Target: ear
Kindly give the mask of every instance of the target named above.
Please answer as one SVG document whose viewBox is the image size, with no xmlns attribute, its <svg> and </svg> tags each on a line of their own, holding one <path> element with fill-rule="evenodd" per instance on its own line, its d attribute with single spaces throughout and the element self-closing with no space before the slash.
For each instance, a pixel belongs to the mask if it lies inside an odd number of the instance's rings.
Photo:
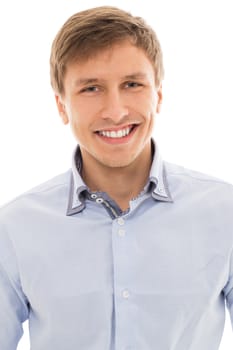
<svg viewBox="0 0 233 350">
<path fill-rule="evenodd" d="M 156 113 L 160 113 L 161 109 L 162 99 L 163 98 L 162 91 L 162 85 L 160 85 L 157 90 L 157 97 L 158 99 L 157 104 Z"/>
<path fill-rule="evenodd" d="M 55 93 L 56 106 L 57 104 L 58 111 L 61 118 L 64 124 L 68 124 L 69 123 L 69 119 L 67 114 L 65 105 L 63 101 L 63 100 L 60 95 L 56 94 Z"/>
</svg>

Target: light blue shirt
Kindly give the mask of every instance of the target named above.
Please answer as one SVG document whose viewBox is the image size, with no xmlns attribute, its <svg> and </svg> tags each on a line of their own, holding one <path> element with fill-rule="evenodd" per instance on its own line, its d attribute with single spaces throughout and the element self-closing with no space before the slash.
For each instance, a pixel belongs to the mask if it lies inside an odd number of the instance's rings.
<svg viewBox="0 0 233 350">
<path fill-rule="evenodd" d="M 0 350 L 15 350 L 22 334 L 22 323 L 29 318 L 30 350 L 217 350 L 223 333 L 226 301 L 233 323 L 233 186 L 215 178 L 162 161 L 157 146 L 148 184 L 139 196 L 131 201 L 129 211 L 123 212 L 104 192 L 89 193 L 77 169 L 81 167 L 78 148 L 74 154 L 72 170 L 60 175 L 15 199 L 0 210 Z"/>
</svg>

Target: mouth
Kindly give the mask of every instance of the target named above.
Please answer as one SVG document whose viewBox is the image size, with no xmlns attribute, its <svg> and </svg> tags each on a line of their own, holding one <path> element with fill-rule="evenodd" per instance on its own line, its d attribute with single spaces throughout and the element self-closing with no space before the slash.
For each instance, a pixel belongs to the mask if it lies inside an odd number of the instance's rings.
<svg viewBox="0 0 233 350">
<path fill-rule="evenodd" d="M 108 139 L 116 140 L 125 139 L 129 138 L 129 137 L 138 126 L 138 124 L 131 124 L 124 127 L 116 129 L 113 129 L 99 130 L 95 132 L 98 135 L 103 138 Z"/>
</svg>

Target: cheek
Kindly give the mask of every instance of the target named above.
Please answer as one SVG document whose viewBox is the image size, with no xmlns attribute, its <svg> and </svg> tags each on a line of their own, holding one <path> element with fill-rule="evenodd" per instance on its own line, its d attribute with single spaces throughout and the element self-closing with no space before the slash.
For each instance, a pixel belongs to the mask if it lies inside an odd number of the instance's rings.
<svg viewBox="0 0 233 350">
<path fill-rule="evenodd" d="M 150 118 L 151 114 L 156 114 L 157 104 L 157 99 L 152 92 L 148 92 L 147 94 L 144 94 L 133 99 L 132 104 L 137 111 L 143 116 L 147 118 Z"/>
<path fill-rule="evenodd" d="M 85 122 L 88 119 L 83 117 L 86 116 L 88 116 L 88 113 L 82 105 L 78 105 L 77 103 L 72 103 L 74 104 L 71 104 L 69 112 L 69 118 L 71 126 L 76 129 L 82 127 L 82 126 Z"/>
<path fill-rule="evenodd" d="M 156 105 L 153 101 L 149 100 L 148 102 L 144 101 L 144 103 L 140 105 L 139 104 L 140 113 L 145 119 L 149 124 L 154 117 L 155 117 L 156 113 Z"/>
<path fill-rule="evenodd" d="M 83 119 L 85 118 L 80 118 L 79 114 L 73 110 L 72 113 L 69 114 L 69 117 L 70 127 L 74 135 L 78 136 L 81 135 L 82 131 L 84 127 L 83 126 Z"/>
<path fill-rule="evenodd" d="M 100 102 L 90 98 L 91 99 L 86 99 L 84 100 L 80 99 L 74 103 L 72 105 L 71 110 L 72 124 L 76 126 L 77 127 L 86 127 L 92 123 L 96 117 L 97 114 L 100 109 Z"/>
</svg>

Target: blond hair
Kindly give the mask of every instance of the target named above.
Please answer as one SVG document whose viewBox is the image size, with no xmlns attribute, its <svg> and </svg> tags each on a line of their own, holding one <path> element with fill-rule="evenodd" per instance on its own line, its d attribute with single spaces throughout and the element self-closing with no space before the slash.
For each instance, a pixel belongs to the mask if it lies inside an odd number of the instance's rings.
<svg viewBox="0 0 233 350">
<path fill-rule="evenodd" d="M 155 82 L 158 87 L 164 77 L 164 72 L 162 52 L 160 44 L 155 32 L 142 18 L 134 16 L 127 12 L 115 7 L 106 6 L 102 6 L 79 12 L 70 17 L 61 28 L 57 34 L 52 44 L 50 60 L 50 72 L 51 84 L 55 92 L 62 95 L 64 92 L 64 78 L 66 71 L 67 65 L 75 61 L 84 61 L 91 57 L 99 51 L 107 48 L 116 43 L 128 40 L 137 47 L 143 49 L 145 53 L 150 60 L 154 68 L 155 74 Z"/>
</svg>

